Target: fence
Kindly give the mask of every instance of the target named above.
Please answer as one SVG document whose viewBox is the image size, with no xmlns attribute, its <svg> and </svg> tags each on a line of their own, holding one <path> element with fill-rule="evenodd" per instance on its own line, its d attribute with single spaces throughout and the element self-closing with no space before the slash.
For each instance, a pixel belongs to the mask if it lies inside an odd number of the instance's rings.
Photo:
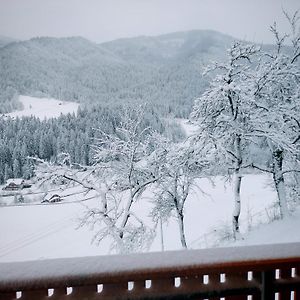
<svg viewBox="0 0 300 300">
<path fill-rule="evenodd" d="M 245 299 L 275 299 L 275 295 L 280 300 L 300 299 L 300 243 L 284 244 L 192 250 L 139 254 L 103 256 L 78 258 L 57 259 L 40 261 L 4 263 L 0 263 L 0 300 L 9 300 L 18 298 L 28 300 L 40 300 L 45 299 L 54 300 L 63 299 L 68 300 L 135 299 Z"/>
</svg>

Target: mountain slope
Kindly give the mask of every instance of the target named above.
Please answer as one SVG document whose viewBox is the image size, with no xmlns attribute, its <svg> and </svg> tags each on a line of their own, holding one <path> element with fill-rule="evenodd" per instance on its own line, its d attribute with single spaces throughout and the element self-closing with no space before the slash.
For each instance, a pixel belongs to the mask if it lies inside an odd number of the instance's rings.
<svg viewBox="0 0 300 300">
<path fill-rule="evenodd" d="M 169 34 L 155 37 L 141 37 L 118 40 L 98 45 L 80 37 L 64 38 L 35 38 L 28 41 L 11 43 L 0 49 L 0 84 L 1 88 L 0 101 L 3 103 L 16 94 L 20 94 L 36 96 L 48 96 L 56 98 L 84 103 L 114 103 L 120 101 L 135 101 L 153 103 L 165 112 L 173 112 L 178 116 L 185 116 L 189 113 L 193 100 L 202 93 L 207 83 L 202 78 L 202 68 L 212 60 L 222 60 L 233 39 L 225 35 L 211 31 L 192 31 Z M 7 88 L 14 90 L 8 93 Z"/>
<path fill-rule="evenodd" d="M 16 40 L 12 38 L 0 35 L 0 48 L 1 48 L 9 44 L 10 43 L 15 42 Z"/>
<path fill-rule="evenodd" d="M 163 63 L 172 61 L 176 61 L 188 59 L 199 56 L 205 58 L 205 53 L 209 58 L 215 56 L 218 58 L 224 57 L 224 50 L 230 45 L 233 40 L 232 37 L 210 30 L 192 30 L 194 31 L 179 32 L 150 37 L 144 36 L 133 38 L 121 39 L 110 42 L 104 43 L 101 45 L 110 50 L 126 60 L 146 62 L 147 63 L 152 63 L 156 62 Z"/>
</svg>

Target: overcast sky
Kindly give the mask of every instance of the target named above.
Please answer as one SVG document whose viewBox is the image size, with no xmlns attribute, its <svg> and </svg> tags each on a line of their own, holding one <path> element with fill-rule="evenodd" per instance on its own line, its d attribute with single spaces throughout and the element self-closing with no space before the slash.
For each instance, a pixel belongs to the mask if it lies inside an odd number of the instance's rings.
<svg viewBox="0 0 300 300">
<path fill-rule="evenodd" d="M 141 35 L 156 35 L 164 33 L 197 29 L 211 29 L 232 35 L 232 36 L 257 42 L 271 42 L 272 38 L 268 28 L 276 20 L 283 30 L 287 28 L 282 15 L 282 8 L 292 12 L 300 8 L 300 0 L 0 0 L 0 35 L 21 39 L 26 39 L 37 36 L 82 36 L 94 41 L 100 42 L 123 37 L 129 37 Z"/>
</svg>

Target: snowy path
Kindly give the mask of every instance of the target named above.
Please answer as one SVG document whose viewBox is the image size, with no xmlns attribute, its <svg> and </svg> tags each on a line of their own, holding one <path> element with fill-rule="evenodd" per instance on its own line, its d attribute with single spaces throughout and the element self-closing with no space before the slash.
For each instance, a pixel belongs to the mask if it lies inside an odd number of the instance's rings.
<svg viewBox="0 0 300 300">
<path fill-rule="evenodd" d="M 178 124 L 181 126 L 185 133 L 187 137 L 190 136 L 195 133 L 197 129 L 195 125 L 191 123 L 188 119 L 177 119 Z"/>
</svg>

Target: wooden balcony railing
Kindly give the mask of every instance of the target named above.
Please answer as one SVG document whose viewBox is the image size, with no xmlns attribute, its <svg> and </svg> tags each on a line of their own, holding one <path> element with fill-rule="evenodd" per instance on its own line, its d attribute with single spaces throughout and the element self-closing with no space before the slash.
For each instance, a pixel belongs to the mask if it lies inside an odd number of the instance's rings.
<svg viewBox="0 0 300 300">
<path fill-rule="evenodd" d="M 28 262 L 0 263 L 0 299 L 40 300 L 44 299 L 55 300 L 61 299 L 68 300 L 137 299 L 251 299 L 273 299 L 277 298 L 283 300 L 300 299 L 300 243 L 284 244 L 198 250 L 173 251 L 169 252 L 110 256 L 58 259 Z"/>
</svg>

